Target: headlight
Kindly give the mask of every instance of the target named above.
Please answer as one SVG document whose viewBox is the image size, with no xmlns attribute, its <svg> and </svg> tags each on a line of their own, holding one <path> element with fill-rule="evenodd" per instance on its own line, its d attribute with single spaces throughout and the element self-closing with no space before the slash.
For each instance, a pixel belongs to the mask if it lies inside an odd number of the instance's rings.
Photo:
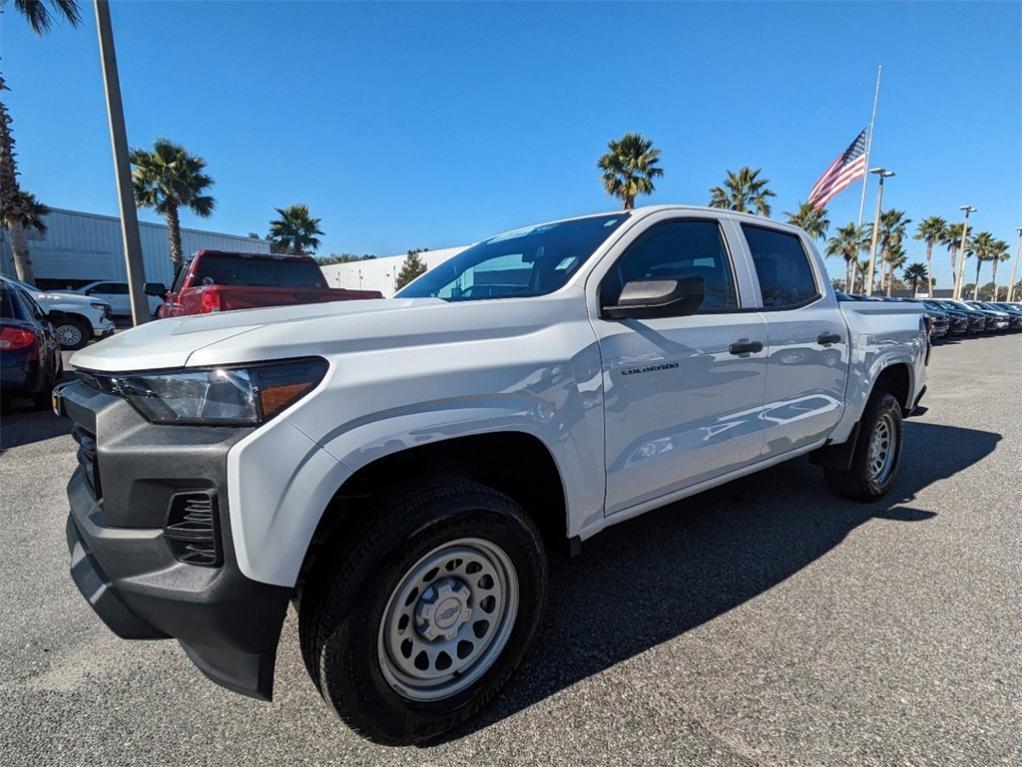
<svg viewBox="0 0 1022 767">
<path fill-rule="evenodd" d="M 267 421 L 308 393 L 321 381 L 328 367 L 326 360 L 319 358 L 304 358 L 264 364 L 142 373 L 113 376 L 85 373 L 83 380 L 94 379 L 99 387 L 122 396 L 149 421 L 159 424 L 256 425 Z"/>
</svg>

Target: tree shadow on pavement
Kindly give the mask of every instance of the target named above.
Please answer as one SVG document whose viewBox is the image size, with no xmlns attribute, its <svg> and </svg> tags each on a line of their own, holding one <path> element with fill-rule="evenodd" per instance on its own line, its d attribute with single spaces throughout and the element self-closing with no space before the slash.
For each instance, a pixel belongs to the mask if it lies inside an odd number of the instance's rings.
<svg viewBox="0 0 1022 767">
<path fill-rule="evenodd" d="M 453 740 L 509 716 L 573 684 L 700 625 L 767 591 L 838 546 L 853 529 L 875 518 L 918 523 L 937 516 L 932 512 L 903 507 L 924 487 L 951 476 L 991 453 L 1002 436 L 988 432 L 910 421 L 905 423 L 905 448 L 898 477 L 889 496 L 867 505 L 838 498 L 828 492 L 821 471 L 802 457 L 614 526 L 583 544 L 581 555 L 573 560 L 555 559 L 551 565 L 547 619 L 533 652 L 509 687 L 480 717 L 444 738 Z"/>
</svg>

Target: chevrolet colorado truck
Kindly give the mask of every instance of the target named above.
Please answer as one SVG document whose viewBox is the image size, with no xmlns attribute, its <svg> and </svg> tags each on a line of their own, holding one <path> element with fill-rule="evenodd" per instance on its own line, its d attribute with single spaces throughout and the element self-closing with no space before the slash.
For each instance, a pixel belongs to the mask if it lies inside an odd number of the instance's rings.
<svg viewBox="0 0 1022 767">
<path fill-rule="evenodd" d="M 272 306 L 379 298 L 383 297 L 379 291 L 330 288 L 319 266 L 311 256 L 241 253 L 223 251 L 203 250 L 197 253 L 180 269 L 170 290 L 165 292 L 163 301 L 156 310 L 155 317 L 161 318 Z"/>
<path fill-rule="evenodd" d="M 58 391 L 54 407 L 73 418 L 80 465 L 69 481 L 68 541 L 73 581 L 109 628 L 125 639 L 176 638 L 196 666 L 215 682 L 253 697 L 271 698 L 277 644 L 289 602 L 295 606 L 306 668 L 325 700 L 355 730 L 381 743 L 429 740 L 477 713 L 511 677 L 538 630 L 546 596 L 548 551 L 577 554 L 591 537 L 610 525 L 771 465 L 809 454 L 837 495 L 869 502 L 889 491 L 902 452 L 902 419 L 920 410 L 930 339 L 916 303 L 837 302 L 820 256 L 803 230 L 762 218 L 716 209 L 660 206 L 570 219 L 517 229 L 482 241 L 416 279 L 392 299 L 283 307 L 168 319 L 129 330 L 74 355 L 78 378 Z"/>
</svg>

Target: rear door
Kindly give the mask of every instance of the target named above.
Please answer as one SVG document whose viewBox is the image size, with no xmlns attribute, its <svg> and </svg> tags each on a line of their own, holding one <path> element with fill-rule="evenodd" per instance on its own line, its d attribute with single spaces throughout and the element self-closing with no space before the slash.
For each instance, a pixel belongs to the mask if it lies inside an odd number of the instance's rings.
<svg viewBox="0 0 1022 767">
<path fill-rule="evenodd" d="M 688 216 L 669 212 L 651 216 L 639 233 L 625 245 L 617 247 L 594 272 L 587 285 L 602 358 L 605 399 L 606 514 L 612 514 L 754 463 L 762 448 L 762 421 L 758 418 L 763 401 L 766 372 L 766 326 L 758 310 L 742 311 L 752 289 L 746 264 L 735 264 L 724 221 L 705 214 Z M 701 276 L 706 291 L 703 303 L 696 315 L 614 320 L 602 317 L 598 308 L 615 304 L 624 284 L 634 281 L 678 279 Z M 598 281 L 593 303 L 593 280 Z"/>
<path fill-rule="evenodd" d="M 765 403 L 762 417 L 766 423 L 763 456 L 772 457 L 814 443 L 825 437 L 841 418 L 849 359 L 848 331 L 832 291 L 825 288 L 826 274 L 816 269 L 817 261 L 809 257 L 810 244 L 793 230 L 785 230 L 743 222 L 740 227 L 753 265 L 760 292 L 768 339 L 769 362 L 766 377 Z"/>
</svg>

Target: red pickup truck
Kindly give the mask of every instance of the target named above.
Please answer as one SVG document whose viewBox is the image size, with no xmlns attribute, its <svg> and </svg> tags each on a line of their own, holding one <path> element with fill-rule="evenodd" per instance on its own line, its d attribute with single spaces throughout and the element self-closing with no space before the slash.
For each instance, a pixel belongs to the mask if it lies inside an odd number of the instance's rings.
<svg viewBox="0 0 1022 767">
<path fill-rule="evenodd" d="M 180 270 L 157 313 L 159 318 L 269 306 L 378 298 L 384 297 L 379 291 L 330 288 L 316 261 L 310 256 L 275 255 L 203 250 L 196 253 Z"/>
</svg>

